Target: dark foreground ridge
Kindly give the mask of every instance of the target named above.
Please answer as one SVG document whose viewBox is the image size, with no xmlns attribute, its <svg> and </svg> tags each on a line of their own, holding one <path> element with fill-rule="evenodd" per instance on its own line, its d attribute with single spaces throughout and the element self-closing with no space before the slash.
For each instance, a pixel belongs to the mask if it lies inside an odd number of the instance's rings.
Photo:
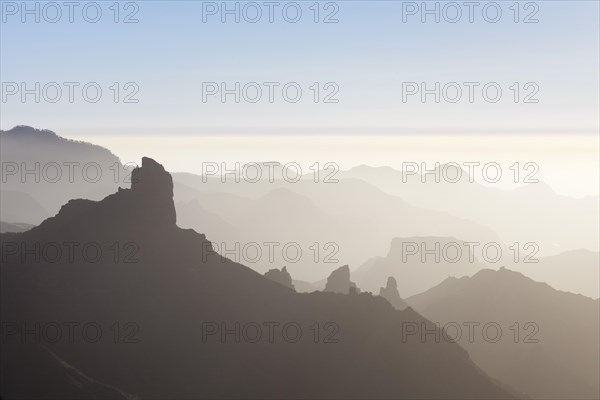
<svg viewBox="0 0 600 400">
<path fill-rule="evenodd" d="M 57 214 L 27 232 L 2 235 L 1 315 L 3 328 L 1 394 L 3 398 L 33 398 L 42 395 L 54 398 L 89 398 L 122 397 L 124 393 L 145 398 L 510 398 L 510 394 L 487 376 L 469 358 L 465 350 L 455 344 L 422 342 L 418 334 L 402 341 L 402 323 L 410 321 L 434 331 L 435 326 L 411 309 L 396 311 L 385 299 L 365 293 L 349 295 L 330 293 L 299 294 L 213 252 L 205 235 L 176 227 L 172 178 L 156 161 L 144 157 L 141 168 L 134 171 L 132 189 L 122 189 L 100 201 L 71 200 Z M 58 261 L 51 261 L 47 253 L 38 259 L 29 253 L 22 257 L 18 249 L 31 249 L 52 242 L 60 245 L 75 242 L 73 261 L 64 256 Z M 43 346 L 87 383 L 71 379 L 57 382 L 56 366 L 38 346 Z M 101 257 L 92 257 L 81 250 L 91 242 L 102 250 Z M 60 339 L 55 340 L 57 330 L 62 332 Z"/>
</svg>

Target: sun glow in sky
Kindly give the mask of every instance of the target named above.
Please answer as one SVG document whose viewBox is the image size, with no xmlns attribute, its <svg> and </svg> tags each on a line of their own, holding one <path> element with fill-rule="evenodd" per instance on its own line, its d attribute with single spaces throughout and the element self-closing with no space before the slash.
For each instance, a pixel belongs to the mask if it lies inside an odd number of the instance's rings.
<svg viewBox="0 0 600 400">
<path fill-rule="evenodd" d="M 471 22 L 465 9 L 459 21 L 450 23 L 451 14 L 441 14 L 440 20 L 406 11 L 408 2 L 384 1 L 358 1 L 320 2 L 317 21 L 313 2 L 299 2 L 303 17 L 292 24 L 276 12 L 272 23 L 263 9 L 263 19 L 248 23 L 248 14 L 235 23 L 235 17 L 207 10 L 207 1 L 146 1 L 122 8 L 116 17 L 112 2 L 101 2 L 103 14 L 98 23 L 88 23 L 77 12 L 71 24 L 65 16 L 56 23 L 27 21 L 3 8 L 1 35 L 2 120 L 0 128 L 5 130 L 21 124 L 54 131 L 60 135 L 105 145 L 125 161 L 138 161 L 142 155 L 153 155 L 174 171 L 198 171 L 197 161 L 256 161 L 337 162 L 343 169 L 362 164 L 401 168 L 403 160 L 436 162 L 495 161 L 504 164 L 535 162 L 540 165 L 539 177 L 560 193 L 576 196 L 598 195 L 599 67 L 598 1 L 546 1 L 520 4 L 516 13 L 513 2 L 500 2 L 502 17 L 493 23 L 477 9 Z M 97 102 L 86 101 L 83 88 L 92 82 L 103 91 Z M 13 90 L 34 89 L 39 83 L 41 100 Z M 288 101 L 298 87 L 302 92 L 298 102 Z M 70 102 L 67 82 L 77 83 Z M 244 2 L 227 2 L 229 8 L 244 7 Z M 289 82 L 296 85 L 289 93 L 282 90 Z M 52 102 L 56 95 L 57 85 L 63 93 L 58 101 Z M 238 85 L 237 94 L 222 94 Z M 489 101 L 500 88 L 499 101 Z M 423 94 L 440 84 L 437 93 Z M 274 85 L 271 102 L 268 82 Z M 128 15 L 135 23 L 122 23 Z M 258 89 L 263 95 L 254 103 Z"/>
<path fill-rule="evenodd" d="M 534 176 L 560 194 L 578 197 L 598 194 L 600 164 L 598 160 L 599 138 L 590 134 L 557 135 L 426 135 L 415 135 L 250 135 L 172 135 L 167 138 L 155 136 L 96 135 L 84 139 L 108 147 L 124 162 L 139 163 L 142 156 L 150 156 L 160 160 L 169 171 L 202 173 L 202 162 L 224 163 L 229 170 L 239 163 L 278 161 L 282 163 L 295 162 L 301 165 L 305 171 L 315 163 L 323 164 L 334 161 L 342 170 L 363 164 L 371 166 L 389 166 L 400 170 L 409 163 L 417 163 L 420 170 L 425 162 L 425 168 L 433 169 L 436 163 L 457 163 L 467 170 L 465 163 L 479 162 L 481 167 L 474 166 L 474 179 L 480 183 L 507 189 L 520 186 L 514 182 L 514 164 L 519 162 L 521 173 L 519 181 L 521 185 L 524 177 L 533 171 L 533 167 L 523 168 L 530 161 L 539 167 Z M 504 175 L 495 183 L 483 176 L 482 168 L 486 163 L 499 163 Z"/>
</svg>

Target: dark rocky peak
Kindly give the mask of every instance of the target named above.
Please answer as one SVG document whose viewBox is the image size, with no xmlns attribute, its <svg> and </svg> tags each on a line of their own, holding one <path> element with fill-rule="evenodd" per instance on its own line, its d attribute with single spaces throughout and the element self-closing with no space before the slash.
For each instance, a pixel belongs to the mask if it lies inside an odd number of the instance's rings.
<svg viewBox="0 0 600 400">
<path fill-rule="evenodd" d="M 104 207 L 117 212 L 117 214 L 126 213 L 126 219 L 142 225 L 150 225 L 158 227 L 176 227 L 176 213 L 173 198 L 173 181 L 171 175 L 165 170 L 163 166 L 151 158 L 143 157 L 141 167 L 137 167 L 132 171 L 131 180 L 131 189 L 122 189 L 100 202 Z"/>
<path fill-rule="evenodd" d="M 384 298 L 396 309 L 403 310 L 408 307 L 408 304 L 402 300 L 400 296 L 398 291 L 396 279 L 390 276 L 387 281 L 386 287 L 381 287 L 379 295 Z"/>
<path fill-rule="evenodd" d="M 147 157 L 142 157 L 142 167 L 137 167 L 132 171 L 131 180 L 131 188 L 133 191 L 145 194 L 154 194 L 171 198 L 173 197 L 173 181 L 171 175 L 165 170 L 163 166 L 152 159 Z"/>
<path fill-rule="evenodd" d="M 3 136 L 11 136 L 23 138 L 31 137 L 40 138 L 49 138 L 57 141 L 60 137 L 52 131 L 44 129 L 37 129 L 30 126 L 22 125 L 18 125 L 6 131 L 0 131 Z"/>
<path fill-rule="evenodd" d="M 382 287 L 380 290 L 380 295 L 382 295 L 385 293 L 398 293 L 397 284 L 396 279 L 393 277 L 388 277 L 387 284 L 386 282 L 386 287 Z"/>
<path fill-rule="evenodd" d="M 292 282 L 292 278 L 285 266 L 281 270 L 275 269 L 271 269 L 263 275 L 271 280 L 281 284 L 294 290 L 296 290 Z"/>
<path fill-rule="evenodd" d="M 131 191 L 133 195 L 146 205 L 147 216 L 161 225 L 175 225 L 176 221 L 176 214 L 173 199 L 173 181 L 171 175 L 165 170 L 163 166 L 152 159 L 147 157 L 142 157 L 142 166 L 134 169 L 131 176 Z"/>
<path fill-rule="evenodd" d="M 326 286 L 324 291 L 337 293 L 348 294 L 350 293 L 350 288 L 355 288 L 358 293 L 358 289 L 355 283 L 350 281 L 350 271 L 348 265 L 344 265 L 331 273 L 327 280 Z"/>
<path fill-rule="evenodd" d="M 46 220 L 36 228 L 30 230 L 34 235 L 59 228 L 64 232 L 69 232 L 73 235 L 97 235 L 103 232 L 136 231 L 144 231 L 145 227 L 162 228 L 176 228 L 176 214 L 173 199 L 173 184 L 171 176 L 162 166 L 152 159 L 146 157 L 142 158 L 142 166 L 135 168 L 132 174 L 132 189 L 121 189 L 99 201 L 79 199 L 71 200 L 61 208 L 57 215 Z"/>
</svg>

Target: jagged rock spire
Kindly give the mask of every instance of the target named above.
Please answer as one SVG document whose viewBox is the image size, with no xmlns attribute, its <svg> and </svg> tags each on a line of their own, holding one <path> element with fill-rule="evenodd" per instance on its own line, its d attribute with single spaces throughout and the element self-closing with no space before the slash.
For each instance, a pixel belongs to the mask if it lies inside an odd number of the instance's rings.
<svg viewBox="0 0 600 400">
<path fill-rule="evenodd" d="M 353 287 L 358 290 L 355 283 L 350 281 L 350 271 L 348 265 L 344 265 L 331 273 L 327 280 L 326 286 L 324 291 L 338 293 L 347 294 L 350 292 L 350 288 Z"/>
</svg>

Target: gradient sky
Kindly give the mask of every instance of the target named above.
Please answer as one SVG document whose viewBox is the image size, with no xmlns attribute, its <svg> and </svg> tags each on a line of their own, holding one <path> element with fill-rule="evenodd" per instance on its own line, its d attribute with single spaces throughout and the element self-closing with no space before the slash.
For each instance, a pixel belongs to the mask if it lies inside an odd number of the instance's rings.
<svg viewBox="0 0 600 400">
<path fill-rule="evenodd" d="M 480 2 L 470 24 L 466 6 L 458 23 L 434 22 L 432 15 L 422 24 L 419 14 L 403 19 L 404 1 L 319 1 L 320 19 L 337 7 L 337 23 L 313 23 L 314 1 L 298 1 L 304 14 L 298 23 L 285 22 L 280 11 L 287 2 L 278 2 L 273 24 L 268 22 L 266 6 L 259 23 L 220 21 L 220 15 L 208 16 L 204 23 L 202 1 L 135 1 L 137 23 L 113 23 L 113 1 L 99 1 L 103 14 L 98 24 L 84 21 L 81 11 L 84 1 L 74 13 L 74 23 L 69 23 L 65 6 L 59 23 L 34 22 L 31 15 L 24 24 L 20 15 L 7 15 L 11 2 L 2 1 L 0 81 L 33 83 L 98 82 L 104 93 L 99 103 L 86 103 L 77 89 L 73 104 L 64 99 L 54 104 L 42 101 L 37 105 L 30 95 L 24 104 L 17 95 L 1 103 L 1 130 L 22 124 L 49 129 L 67 137 L 92 141 L 110 148 L 125 161 L 138 162 L 142 155 L 155 156 L 171 170 L 193 170 L 198 160 L 278 161 L 337 162 L 342 168 L 360 164 L 399 166 L 401 161 L 502 161 L 506 167 L 514 162 L 538 162 L 543 166 L 539 176 L 559 192 L 576 196 L 598 195 L 599 68 L 599 1 L 519 1 L 520 21 L 537 7 L 536 23 L 513 22 L 515 1 L 498 1 L 503 13 L 498 23 L 485 22 L 481 11 L 486 2 Z M 202 103 L 202 82 L 281 82 L 298 82 L 304 90 L 299 103 L 285 103 L 277 90 L 274 103 L 220 102 L 218 98 Z M 416 96 L 402 103 L 402 82 L 482 82 L 497 82 L 504 91 L 499 103 L 486 103 L 477 90 L 474 103 L 422 102 Z M 313 103 L 309 87 L 314 82 L 335 82 L 339 88 L 337 104 Z M 537 104 L 514 103 L 509 87 L 515 82 L 535 82 L 539 88 Z M 138 103 L 114 103 L 109 87 L 115 82 L 134 82 L 139 88 Z M 120 2 L 120 20 L 135 8 L 126 2 Z M 351 133 L 360 138 L 340 142 L 330 136 Z M 250 141 L 228 140 L 222 135 L 248 135 Z M 427 133 L 451 135 L 449 141 L 428 138 Z"/>
<path fill-rule="evenodd" d="M 498 24 L 484 21 L 480 7 L 476 9 L 473 23 L 469 23 L 465 6 L 460 22 L 421 23 L 418 14 L 402 22 L 403 1 L 338 1 L 337 23 L 313 23 L 310 1 L 299 1 L 304 13 L 298 24 L 287 23 L 276 10 L 274 23 L 267 23 L 266 9 L 260 22 L 221 23 L 217 14 L 202 22 L 203 1 L 138 1 L 137 24 L 113 23 L 112 1 L 102 2 L 102 19 L 96 24 L 85 22 L 77 9 L 74 23 L 68 23 L 65 7 L 60 23 L 34 22 L 30 15 L 24 24 L 18 15 L 4 15 L 1 30 L 1 82 L 98 82 L 105 91 L 99 103 L 87 104 L 76 91 L 76 102 L 34 103 L 31 97 L 24 105 L 15 95 L 2 104 L 2 130 L 21 123 L 63 131 L 93 131 L 100 134 L 129 133 L 184 133 L 259 132 L 263 133 L 380 132 L 546 132 L 550 131 L 589 132 L 598 131 L 599 9 L 597 1 L 538 1 L 537 23 L 513 23 L 512 1 L 499 1 L 503 14 Z M 273 104 L 263 101 L 255 104 L 212 101 L 202 103 L 202 82 L 299 82 L 304 90 L 301 101 L 293 105 L 277 99 Z M 478 94 L 474 103 L 421 103 L 418 98 L 402 103 L 402 82 L 498 82 L 504 90 L 500 103 L 486 103 Z M 113 103 L 108 88 L 113 82 L 135 82 L 139 87 L 138 104 Z M 313 103 L 308 88 L 314 82 L 335 82 L 339 85 L 338 104 Z M 539 84 L 538 104 L 513 103 L 509 87 L 514 82 Z M 533 10 L 521 2 L 521 18 Z"/>
</svg>

